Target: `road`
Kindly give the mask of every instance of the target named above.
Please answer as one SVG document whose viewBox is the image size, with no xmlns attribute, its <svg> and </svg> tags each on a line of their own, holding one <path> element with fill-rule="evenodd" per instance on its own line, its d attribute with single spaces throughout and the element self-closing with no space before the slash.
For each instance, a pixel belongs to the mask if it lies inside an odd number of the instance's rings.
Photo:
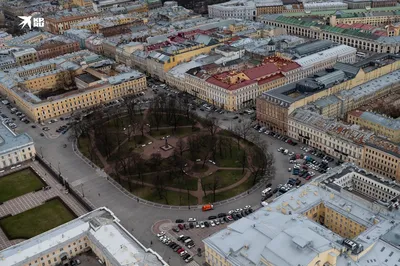
<svg viewBox="0 0 400 266">
<path fill-rule="evenodd" d="M 62 121 L 46 126 L 50 127 L 50 131 L 45 132 L 45 137 L 40 136 L 42 126 L 37 125 L 37 128 L 32 128 L 30 123 L 27 125 L 17 121 L 18 127 L 15 132 L 27 132 L 34 140 L 38 155 L 43 155 L 46 160 L 56 169 L 60 171 L 70 184 L 84 195 L 94 206 L 98 207 L 105 206 L 111 209 L 121 221 L 124 226 L 129 230 L 146 246 L 150 246 L 150 242 L 153 242 L 152 248 L 156 251 L 173 265 L 184 265 L 183 260 L 169 248 L 159 242 L 151 231 L 152 224 L 160 220 L 170 219 L 174 221 L 178 218 L 186 219 L 189 217 L 195 217 L 200 220 L 205 219 L 210 215 L 242 207 L 246 205 L 259 206 L 261 195 L 261 188 L 241 199 L 219 206 L 212 212 L 203 213 L 198 209 L 182 209 L 178 210 L 168 209 L 145 205 L 127 196 L 105 178 L 103 173 L 94 168 L 78 156 L 74 150 L 72 143 L 68 138 L 68 134 L 60 135 L 55 132 L 55 129 L 62 125 Z M 260 137 L 265 139 L 269 144 L 275 156 L 276 178 L 271 181 L 274 187 L 281 183 L 286 183 L 287 179 L 289 175 L 287 171 L 288 166 L 288 157 L 277 151 L 278 147 L 283 147 L 295 152 L 301 152 L 299 146 L 294 147 L 264 134 Z M 221 127 L 228 129 L 234 125 L 238 121 L 231 118 L 236 114 L 228 113 L 220 115 Z M 3 106 L 1 111 L 11 117 L 8 110 Z M 198 111 L 200 116 L 205 116 L 204 112 Z M 62 146 L 67 143 L 66 149 Z M 242 117 L 243 121 L 248 118 Z M 227 121 L 222 119 L 227 117 Z"/>
</svg>

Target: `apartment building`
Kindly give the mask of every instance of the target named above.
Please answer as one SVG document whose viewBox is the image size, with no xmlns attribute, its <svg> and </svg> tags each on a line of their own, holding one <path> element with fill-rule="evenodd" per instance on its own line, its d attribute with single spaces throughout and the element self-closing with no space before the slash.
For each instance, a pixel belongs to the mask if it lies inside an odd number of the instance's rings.
<svg viewBox="0 0 400 266">
<path fill-rule="evenodd" d="M 40 61 L 52 58 L 69 53 L 71 53 L 76 52 L 80 50 L 80 46 L 79 42 L 66 38 L 62 36 L 55 36 L 57 37 L 50 38 L 43 41 L 38 45 L 35 48 L 37 55 L 38 61 Z"/>
<path fill-rule="evenodd" d="M 86 252 L 91 251 L 98 257 L 99 263 L 106 265 L 137 265 L 168 266 L 161 256 L 150 248 L 147 248 L 132 235 L 121 225 L 119 220 L 109 209 L 102 207 L 81 216 L 65 224 L 59 226 L 51 230 L 17 244 L 1 251 L 0 252 L 1 259 L 0 266 L 20 265 L 27 266 L 44 266 L 66 265 L 75 257 Z"/>
<path fill-rule="evenodd" d="M 381 176 L 387 177 L 400 182 L 400 145 L 381 138 L 376 136 L 369 139 L 364 146 L 362 159 L 361 164 L 362 167 L 371 171 Z"/>
<path fill-rule="evenodd" d="M 362 31 L 362 30 L 349 31 L 338 27 L 330 26 L 298 17 L 286 17 L 282 15 L 262 15 L 257 20 L 269 25 L 277 27 L 281 27 L 287 30 L 288 34 L 302 36 L 313 39 L 324 40 L 328 40 L 360 49 L 377 53 L 400 53 L 400 36 L 379 36 L 372 33 Z"/>
<path fill-rule="evenodd" d="M 21 66 L 34 63 L 38 61 L 38 56 L 37 51 L 33 48 L 26 48 L 28 49 L 23 49 L 13 52 L 12 53 L 13 58 L 14 58 L 17 65 L 20 66 Z"/>
<path fill-rule="evenodd" d="M 11 129 L 3 122 L 0 125 L 0 134 L 1 138 L 0 149 L 0 169 L 4 169 L 4 168 L 19 164 L 25 161 L 30 160 L 34 158 L 36 153 L 34 144 L 33 140 L 27 133 L 19 134 L 16 133 Z"/>
<path fill-rule="evenodd" d="M 387 138 L 394 142 L 400 142 L 400 120 L 389 117 L 385 115 L 367 111 L 353 110 L 347 114 L 347 122 L 358 125 L 364 128 L 370 129 L 376 134 Z"/>
<path fill-rule="evenodd" d="M 273 89 L 262 94 L 256 101 L 257 113 L 257 121 L 261 124 L 268 126 L 272 130 L 283 134 L 287 134 L 287 127 L 288 115 L 298 108 L 329 96 L 334 95 L 339 99 L 333 100 L 332 104 L 328 101 L 324 103 L 320 102 L 325 109 L 324 113 L 329 113 L 334 114 L 335 111 L 343 111 L 347 112 L 364 105 L 367 101 L 386 94 L 392 89 L 396 87 L 398 76 L 397 70 L 400 68 L 400 59 L 397 55 L 385 54 L 376 55 L 352 65 L 341 63 L 337 63 L 332 67 L 318 73 L 311 77 L 301 80 L 296 83 L 291 83 L 278 88 Z"/>
<path fill-rule="evenodd" d="M 400 231 L 400 225 L 396 222 L 400 216 L 398 208 L 399 202 L 400 188 L 397 183 L 377 177 L 363 169 L 358 168 L 350 163 L 346 163 L 298 188 L 294 188 L 275 198 L 268 205 L 245 217 L 228 225 L 228 227 L 203 240 L 205 247 L 205 258 L 207 263 L 212 266 L 221 265 L 238 266 L 245 265 L 281 265 L 296 266 L 300 265 L 365 266 L 375 263 L 377 265 L 396 265 L 400 257 L 400 253 L 395 236 Z"/>
<path fill-rule="evenodd" d="M 377 26 L 384 26 L 396 23 L 400 21 L 400 14 L 397 13 L 397 11 L 388 11 L 386 12 L 382 11 L 376 12 L 372 11 L 364 14 L 348 14 L 340 15 L 340 14 L 329 16 L 329 23 L 331 26 L 335 26 L 338 24 L 353 24 L 360 23 Z"/>
<path fill-rule="evenodd" d="M 145 75 L 137 71 L 126 68 L 126 72 L 122 72 L 110 71 L 110 66 L 114 63 L 110 60 L 102 57 L 85 50 L 45 61 L 18 68 L 11 69 L 6 73 L 0 71 L 0 92 L 12 101 L 31 119 L 37 122 L 47 120 L 62 115 L 68 114 L 76 110 L 83 109 L 116 99 L 131 94 L 137 94 L 147 88 L 146 79 Z M 90 83 L 89 86 L 80 87 L 79 85 Z M 58 94 L 54 96 L 53 90 L 58 90 Z M 80 89 L 73 87 L 78 85 Z"/>
<path fill-rule="evenodd" d="M 256 3 L 253 1 L 233 0 L 228 2 L 211 5 L 208 5 L 208 16 L 211 18 L 220 18 L 229 19 L 234 18 L 248 20 L 255 20 L 257 15 Z"/>
<path fill-rule="evenodd" d="M 310 108 L 298 108 L 288 117 L 288 136 L 300 142 L 323 151 L 327 154 L 344 161 L 351 162 L 359 165 L 362 158 L 363 146 L 366 141 L 374 134 L 369 131 L 364 131 L 359 128 L 336 121 L 334 118 L 328 118 L 320 115 Z"/>
<path fill-rule="evenodd" d="M 96 18 L 99 16 L 93 10 L 89 9 L 85 9 L 75 9 L 70 11 L 64 10 L 57 12 L 53 15 L 45 16 L 45 22 L 44 29 L 48 32 L 55 34 L 63 34 L 67 30 L 71 29 L 71 25 L 77 23 L 84 21 L 88 21 Z"/>
</svg>

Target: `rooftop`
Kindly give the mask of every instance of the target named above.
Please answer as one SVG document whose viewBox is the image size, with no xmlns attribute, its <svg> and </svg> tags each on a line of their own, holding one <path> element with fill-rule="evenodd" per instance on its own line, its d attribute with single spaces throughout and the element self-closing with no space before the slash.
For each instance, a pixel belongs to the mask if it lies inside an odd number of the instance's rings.
<svg viewBox="0 0 400 266">
<path fill-rule="evenodd" d="M 377 124 L 392 130 L 400 130 L 400 120 L 398 119 L 394 119 L 381 114 L 365 111 L 354 110 L 349 113 L 350 115 L 355 116 L 370 122 L 374 124 Z"/>
<path fill-rule="evenodd" d="M 261 260 L 270 262 L 272 265 L 289 266 L 307 265 L 320 254 L 326 251 L 331 251 L 333 257 L 337 260 L 335 265 L 361 266 L 382 265 L 394 265 L 400 258 L 400 251 L 398 247 L 398 241 L 396 236 L 399 232 L 399 224 L 400 212 L 396 209 L 390 211 L 387 206 L 375 201 L 367 201 L 343 187 L 337 181 L 342 178 L 354 178 L 361 177 L 373 180 L 390 189 L 397 189 L 395 194 L 400 194 L 399 186 L 391 181 L 384 181 L 348 163 L 346 163 L 331 170 L 301 187 L 292 189 L 280 196 L 274 199 L 272 203 L 233 223 L 229 224 L 227 228 L 216 233 L 203 241 L 233 265 L 259 265 Z M 338 254 L 345 253 L 348 248 L 343 242 L 349 240 L 335 233 L 322 225 L 307 218 L 302 214 L 321 203 L 348 218 L 367 227 L 365 231 L 351 240 L 368 251 L 357 256 L 344 256 Z"/>
<path fill-rule="evenodd" d="M 17 134 L 10 129 L 6 124 L 2 123 L 0 125 L 0 154 L 4 154 L 9 153 L 14 150 L 22 148 L 33 144 L 33 139 L 26 133 L 21 134 Z"/>
<path fill-rule="evenodd" d="M 120 224 L 118 218 L 107 208 L 103 207 L 81 216 L 76 219 L 30 239 L 8 248 L 4 250 L 0 251 L 0 266 L 6 266 L 20 264 L 24 264 L 41 254 L 45 254 L 70 243 L 78 237 L 87 236 L 94 245 L 101 250 L 101 251 L 113 265 L 150 265 L 148 266 L 168 265 L 158 254 L 151 249 L 145 247 Z"/>
</svg>

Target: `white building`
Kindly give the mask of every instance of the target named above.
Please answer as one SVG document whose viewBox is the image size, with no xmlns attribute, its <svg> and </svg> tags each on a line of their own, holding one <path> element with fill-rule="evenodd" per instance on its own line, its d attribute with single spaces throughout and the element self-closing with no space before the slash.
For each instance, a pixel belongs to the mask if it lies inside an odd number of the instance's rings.
<svg viewBox="0 0 400 266">
<path fill-rule="evenodd" d="M 0 266 L 23 265 L 40 266 L 67 265 L 71 258 L 90 250 L 102 261 L 103 265 L 112 266 L 144 265 L 153 266 L 168 266 L 161 256 L 149 248 L 145 247 L 121 225 L 119 220 L 109 209 L 102 207 L 79 217 L 78 218 L 44 233 L 3 250 L 0 253 Z"/>
<path fill-rule="evenodd" d="M 208 14 L 210 18 L 219 18 L 230 19 L 235 18 L 249 20 L 255 20 L 257 14 L 255 2 L 251 1 L 239 0 L 234 0 L 227 2 L 218 4 L 210 5 L 208 7 Z"/>
<path fill-rule="evenodd" d="M 356 55 L 357 49 L 346 45 L 338 45 L 320 52 L 294 60 L 297 63 L 302 66 L 303 70 L 307 76 L 312 74 L 318 71 L 323 70 L 334 65 L 337 62 L 350 63 L 354 63 L 356 59 Z"/>
<path fill-rule="evenodd" d="M 339 2 L 310 2 L 308 3 L 304 3 L 304 10 L 307 11 L 318 11 L 339 10 L 343 10 L 348 9 L 348 5 L 347 3 Z"/>
<path fill-rule="evenodd" d="M 0 125 L 0 169 L 11 166 L 19 164 L 24 161 L 34 158 L 36 153 L 33 140 L 27 133 L 25 133 L 18 135 L 11 130 L 6 124 L 2 123 Z"/>
</svg>

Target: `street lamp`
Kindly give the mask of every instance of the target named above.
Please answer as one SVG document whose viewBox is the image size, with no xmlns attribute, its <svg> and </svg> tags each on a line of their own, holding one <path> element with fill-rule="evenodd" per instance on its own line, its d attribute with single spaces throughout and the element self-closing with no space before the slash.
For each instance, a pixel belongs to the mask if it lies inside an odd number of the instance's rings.
<svg viewBox="0 0 400 266">
<path fill-rule="evenodd" d="M 44 158 L 42 150 L 42 146 L 40 146 L 40 151 L 42 159 Z"/>
<path fill-rule="evenodd" d="M 83 184 L 82 182 L 81 187 L 82 197 L 85 197 L 83 188 Z M 65 180 L 65 179 L 64 178 L 64 180 Z"/>
</svg>

